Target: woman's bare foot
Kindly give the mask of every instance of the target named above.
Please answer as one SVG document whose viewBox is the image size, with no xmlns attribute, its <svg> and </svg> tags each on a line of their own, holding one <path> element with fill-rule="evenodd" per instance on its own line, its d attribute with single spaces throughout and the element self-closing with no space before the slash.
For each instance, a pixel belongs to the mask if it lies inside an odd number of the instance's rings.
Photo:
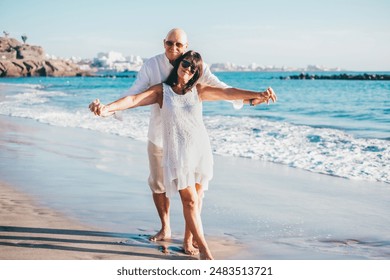
<svg viewBox="0 0 390 280">
<path fill-rule="evenodd" d="M 169 255 L 169 251 L 168 246 L 164 245 L 160 247 L 161 252 L 167 255 L 168 253 Z"/>
<path fill-rule="evenodd" d="M 195 247 L 193 246 L 192 242 L 188 243 L 189 242 L 184 242 L 183 245 L 183 249 L 185 254 L 190 255 L 195 255 L 199 254 L 199 250 Z"/>
<path fill-rule="evenodd" d="M 171 230 L 169 229 L 161 229 L 158 233 L 153 236 L 149 237 L 149 240 L 154 242 L 159 241 L 161 241 L 166 240 L 171 238 Z"/>
<path fill-rule="evenodd" d="M 200 254 L 200 260 L 214 260 L 213 256 L 212 256 L 210 251 L 208 250 L 204 250 L 206 251 L 201 251 Z"/>
</svg>

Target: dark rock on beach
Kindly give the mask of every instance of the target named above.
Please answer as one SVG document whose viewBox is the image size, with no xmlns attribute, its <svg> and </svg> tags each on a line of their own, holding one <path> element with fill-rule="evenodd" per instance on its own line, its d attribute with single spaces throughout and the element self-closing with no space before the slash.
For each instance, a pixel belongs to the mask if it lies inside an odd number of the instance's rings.
<svg viewBox="0 0 390 280">
<path fill-rule="evenodd" d="M 0 77 L 14 77 L 37 76 L 52 76 L 56 77 L 65 76 L 83 76 L 88 74 L 81 70 L 78 65 L 71 62 L 60 59 L 48 59 L 46 58 L 44 49 L 40 46 L 35 46 L 22 43 L 13 38 L 4 37 L 0 37 Z"/>
<path fill-rule="evenodd" d="M 282 79 L 289 79 L 310 80 L 322 79 L 333 80 L 390 80 L 390 75 L 382 74 L 366 74 L 368 73 L 360 74 L 355 74 L 357 75 L 342 73 L 343 74 L 323 75 L 317 75 L 301 73 L 300 75 L 293 75 L 282 77 L 279 78 Z"/>
</svg>

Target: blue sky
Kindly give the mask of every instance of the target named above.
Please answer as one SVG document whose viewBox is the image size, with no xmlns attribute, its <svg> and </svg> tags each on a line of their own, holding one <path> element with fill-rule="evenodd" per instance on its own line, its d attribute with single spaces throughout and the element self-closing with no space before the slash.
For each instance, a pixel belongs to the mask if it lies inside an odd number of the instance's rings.
<svg viewBox="0 0 390 280">
<path fill-rule="evenodd" d="M 251 0 L 225 1 L 199 0 L 195 1 L 109 0 L 101 1 L 39 0 L 0 1 L 0 32 L 7 30 L 11 36 L 19 39 L 22 34 L 28 35 L 27 44 L 42 45 L 48 54 L 64 57 L 78 56 L 91 59 L 99 52 L 117 51 L 127 55 L 134 54 L 146 58 L 162 52 L 163 48 L 162 40 L 172 27 L 182 27 L 189 36 L 190 49 L 198 50 L 208 63 L 225 62 L 247 65 L 253 62 L 259 65 L 302 67 L 312 64 L 322 65 L 328 67 L 339 67 L 349 70 L 374 71 L 390 71 L 390 0 L 354 1 L 341 0 L 313 1 Z"/>
</svg>

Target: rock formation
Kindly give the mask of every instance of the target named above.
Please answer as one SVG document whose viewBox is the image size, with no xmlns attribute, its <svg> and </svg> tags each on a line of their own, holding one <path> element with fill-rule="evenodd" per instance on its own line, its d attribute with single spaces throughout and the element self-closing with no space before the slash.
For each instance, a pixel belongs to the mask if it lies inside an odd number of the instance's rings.
<svg viewBox="0 0 390 280">
<path fill-rule="evenodd" d="M 0 37 L 0 77 L 12 77 L 35 76 L 76 76 L 87 75 L 77 65 L 71 62 L 59 59 L 47 59 L 43 48 L 39 46 L 35 46 L 24 44 L 13 38 L 4 37 Z"/>
<path fill-rule="evenodd" d="M 329 80 L 390 80 L 390 75 L 384 74 L 366 74 L 368 73 L 360 74 L 355 74 L 357 75 L 342 73 L 343 74 L 324 75 L 320 75 L 306 74 L 302 73 L 299 75 L 293 75 L 285 77 L 280 77 L 280 79 L 284 79 L 288 80 L 289 79 L 310 80 L 324 79 Z"/>
</svg>

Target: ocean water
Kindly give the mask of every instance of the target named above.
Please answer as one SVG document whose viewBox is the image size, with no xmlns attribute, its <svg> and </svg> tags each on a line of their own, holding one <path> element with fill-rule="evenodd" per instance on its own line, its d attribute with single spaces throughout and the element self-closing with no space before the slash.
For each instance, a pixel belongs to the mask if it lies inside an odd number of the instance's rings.
<svg viewBox="0 0 390 280">
<path fill-rule="evenodd" d="M 223 81 L 231 86 L 255 90 L 263 90 L 271 85 L 278 96 L 278 103 L 253 107 L 246 106 L 240 110 L 236 110 L 227 102 L 204 102 L 204 120 L 209 133 L 214 153 L 222 156 L 250 158 L 254 160 L 277 163 L 309 171 L 356 180 L 378 181 L 390 184 L 390 81 L 304 80 L 290 80 L 280 79 L 281 76 L 293 75 L 298 73 L 229 72 L 215 74 Z M 149 117 L 149 109 L 145 107 L 128 110 L 123 113 L 123 122 L 111 117 L 103 119 L 95 116 L 88 111 L 88 104 L 97 97 L 104 103 L 116 100 L 135 82 L 135 77 L 111 78 L 85 77 L 59 78 L 29 78 L 8 78 L 0 80 L 0 114 L 17 118 L 26 118 L 60 127 L 72 127 L 99 131 L 135 139 L 141 141 L 146 141 Z"/>
</svg>

